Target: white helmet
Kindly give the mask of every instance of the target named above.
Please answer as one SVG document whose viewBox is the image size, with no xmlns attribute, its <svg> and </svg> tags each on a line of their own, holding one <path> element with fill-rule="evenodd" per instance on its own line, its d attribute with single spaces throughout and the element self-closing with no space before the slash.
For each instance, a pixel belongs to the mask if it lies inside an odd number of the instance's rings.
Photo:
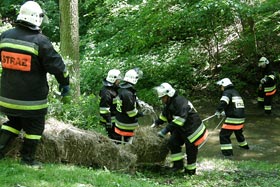
<svg viewBox="0 0 280 187">
<path fill-rule="evenodd" d="M 160 98 L 166 95 L 170 97 L 173 97 L 176 91 L 175 90 L 169 83 L 162 83 L 161 85 L 155 88 L 157 92 L 159 98 Z"/>
<path fill-rule="evenodd" d="M 33 1 L 28 1 L 22 5 L 20 9 L 19 14 L 17 17 L 17 21 L 24 21 L 32 24 L 39 27 L 41 26 L 43 19 L 44 16 L 43 11 L 38 3 L 37 3 Z"/>
<path fill-rule="evenodd" d="M 132 69 L 128 71 L 127 71 L 123 80 L 130 83 L 135 85 L 137 82 L 140 77 L 141 79 L 141 77 L 143 73 L 141 70 L 137 69 Z"/>
<path fill-rule="evenodd" d="M 267 58 L 265 57 L 261 57 L 259 60 L 258 67 L 265 67 L 268 63 L 269 65 L 269 62 Z"/>
<path fill-rule="evenodd" d="M 215 84 L 225 87 L 230 85 L 234 85 L 233 84 L 229 78 L 224 78 L 222 79 Z"/>
<path fill-rule="evenodd" d="M 107 75 L 106 80 L 107 81 L 113 84 L 114 84 L 116 80 L 120 80 L 122 77 L 121 78 L 121 73 L 120 71 L 116 69 L 113 69 L 109 71 Z"/>
</svg>

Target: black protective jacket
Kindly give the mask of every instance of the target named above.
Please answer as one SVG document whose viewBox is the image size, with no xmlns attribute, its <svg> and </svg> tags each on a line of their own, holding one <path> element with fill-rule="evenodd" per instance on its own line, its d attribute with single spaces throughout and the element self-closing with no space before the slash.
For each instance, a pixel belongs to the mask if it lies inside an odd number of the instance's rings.
<svg viewBox="0 0 280 187">
<path fill-rule="evenodd" d="M 236 90 L 235 89 L 233 85 L 230 85 L 226 87 L 225 86 L 224 90 L 220 99 L 220 103 L 217 108 L 217 112 L 218 110 L 220 112 L 225 111 L 226 117 L 233 118 L 244 118 L 245 116 L 245 108 L 243 100 L 238 91 Z"/>
<path fill-rule="evenodd" d="M 267 96 L 275 95 L 277 87 L 276 89 L 277 78 L 275 73 L 272 69 L 271 65 L 269 63 L 264 70 L 263 73 L 263 77 L 262 79 L 266 80 L 262 83 L 260 82 L 261 87 L 262 85 L 263 90 Z"/>
<path fill-rule="evenodd" d="M 116 98 L 118 94 L 117 91 L 118 87 L 114 85 L 108 86 L 109 85 L 104 85 L 100 91 L 99 95 L 100 97 L 100 101 L 99 105 L 100 109 L 100 114 L 102 118 L 101 122 L 107 123 L 111 123 L 112 117 L 115 117 L 116 113 L 116 103 L 117 105 Z M 105 79 L 104 81 L 106 81 Z"/>
<path fill-rule="evenodd" d="M 137 102 L 136 91 L 133 86 L 132 86 L 128 83 L 124 83 L 126 84 L 120 85 L 120 89 L 118 91 L 118 100 L 119 105 L 117 109 L 118 111 L 116 115 L 116 118 L 119 122 L 127 124 L 133 124 L 138 123 L 138 118 Z"/>
<path fill-rule="evenodd" d="M 67 73 L 65 65 L 60 55 L 56 52 L 48 38 L 42 34 L 39 30 L 33 30 L 22 25 L 17 25 L 16 27 L 1 34 L 0 39 L 0 51 L 1 55 L 0 58 L 2 69 L 0 99 L 0 111 L 7 115 L 25 117 L 32 117 L 40 115 L 45 115 L 47 112 L 47 97 L 49 90 L 47 79 L 47 73 L 53 74 L 61 86 L 69 85 L 69 77 Z"/>
<path fill-rule="evenodd" d="M 181 133 L 182 137 L 186 138 L 190 135 L 194 134 L 201 126 L 202 125 L 202 121 L 193 106 L 191 102 L 184 97 L 179 95 L 177 93 L 172 97 L 171 97 L 169 101 L 165 106 L 161 114 L 158 122 L 156 123 L 161 124 L 165 122 L 169 122 L 166 128 L 168 132 L 172 132 L 173 130 L 177 130 Z M 204 126 L 202 132 L 206 130 Z"/>
</svg>

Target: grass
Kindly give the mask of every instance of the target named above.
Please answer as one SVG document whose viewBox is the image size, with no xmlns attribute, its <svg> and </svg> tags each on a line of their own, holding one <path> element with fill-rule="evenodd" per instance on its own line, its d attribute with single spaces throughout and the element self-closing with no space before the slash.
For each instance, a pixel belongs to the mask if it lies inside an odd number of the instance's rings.
<svg viewBox="0 0 280 187">
<path fill-rule="evenodd" d="M 280 186 L 280 164 L 271 163 L 256 161 L 236 161 L 220 159 L 204 159 L 198 162 L 198 166 L 197 175 L 193 176 L 176 175 L 172 176 L 162 173 L 156 166 L 142 167 L 131 173 L 119 171 L 112 171 L 60 164 L 44 164 L 43 169 L 37 169 L 22 165 L 17 161 L 10 159 L 0 160 L 1 173 L 0 174 L 0 186 L 3 187 L 102 187 L 155 187 L 159 186 L 163 187 L 167 186 L 182 187 L 186 187 L 190 186 L 195 187 L 215 187 L 213 186 L 226 187 L 276 187 Z"/>
</svg>

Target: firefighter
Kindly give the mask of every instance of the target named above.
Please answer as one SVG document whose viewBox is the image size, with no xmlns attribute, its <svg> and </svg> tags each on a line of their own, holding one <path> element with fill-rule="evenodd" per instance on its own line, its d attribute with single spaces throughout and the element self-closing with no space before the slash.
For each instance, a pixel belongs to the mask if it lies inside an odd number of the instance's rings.
<svg viewBox="0 0 280 187">
<path fill-rule="evenodd" d="M 160 125 L 166 122 L 169 124 L 157 133 L 161 137 L 165 137 L 166 134 L 170 132 L 171 135 L 168 141 L 168 147 L 171 152 L 170 158 L 173 163 L 173 165 L 170 171 L 176 173 L 180 173 L 184 172 L 189 175 L 194 175 L 196 172 L 196 164 L 198 152 L 198 146 L 204 142 L 208 136 L 208 132 L 206 128 L 192 104 L 189 100 L 182 96 L 178 95 L 174 88 L 168 83 L 162 83 L 161 85 L 155 88 L 159 97 L 164 105 L 163 111 L 161 113 L 159 117 L 155 122 L 156 126 Z M 187 164 L 188 165 L 184 166 L 184 154 L 182 151 L 182 146 L 185 144 L 187 159 Z"/>
<path fill-rule="evenodd" d="M 259 85 L 258 96 L 257 100 L 260 107 L 264 108 L 264 110 L 265 114 L 269 115 L 271 114 L 272 106 L 272 99 L 276 92 L 276 77 L 273 71 L 272 70 L 270 63 L 266 57 L 261 57 L 259 60 L 258 66 L 259 68 L 260 66 L 263 71 L 263 77 L 260 81 Z"/>
<path fill-rule="evenodd" d="M 134 136 L 134 130 L 139 126 L 138 121 L 138 117 L 142 117 L 143 115 L 144 114 L 137 110 L 137 100 L 136 91 L 134 87 L 135 85 L 142 76 L 143 72 L 138 68 L 134 68 L 126 72 L 123 81 L 120 85 L 120 87 L 118 91 L 117 104 L 117 110 L 115 126 L 115 132 L 121 136 L 123 142 L 128 142 L 133 139 L 132 138 L 130 138 Z"/>
<path fill-rule="evenodd" d="M 35 154 L 37 146 L 42 136 L 45 126 L 45 116 L 47 113 L 47 100 L 49 89 L 47 79 L 47 73 L 53 74 L 58 82 L 62 97 L 70 97 L 69 76 L 67 72 L 66 67 L 60 55 L 54 49 L 48 38 L 42 34 L 40 28 L 44 15 L 40 5 L 33 1 L 27 1 L 21 7 L 15 23 L 16 27 L 2 33 L 0 37 L 0 59 L 2 67 L 2 72 L 0 94 L 0 111 L 7 116 L 8 120 L 1 126 L 0 139 L 0 158 L 3 158 L 5 153 L 4 150 L 10 140 L 14 139 L 23 129 L 24 133 L 23 144 L 20 151 L 21 163 L 33 166 L 38 166 L 42 164 L 35 160 Z"/>
<path fill-rule="evenodd" d="M 99 93 L 100 99 L 100 104 L 99 102 L 100 110 L 100 114 L 101 118 L 100 120 L 100 124 L 105 127 L 108 137 L 115 140 L 121 140 L 119 135 L 115 133 L 114 129 L 115 125 L 116 105 L 116 100 L 118 93 L 119 84 L 121 79 L 121 74 L 120 70 L 116 69 L 112 69 L 107 73 L 107 77 L 101 82 L 103 82 L 103 86 Z"/>
<path fill-rule="evenodd" d="M 216 109 L 216 113 L 215 113 L 218 117 L 225 116 L 225 120 L 223 124 L 219 134 L 220 144 L 221 151 L 223 155 L 227 157 L 229 156 L 233 156 L 233 149 L 230 138 L 233 132 L 239 144 L 239 147 L 245 149 L 249 149 L 248 143 L 247 143 L 243 134 L 243 129 L 245 121 L 245 108 L 244 103 L 242 98 L 236 89 L 235 89 L 233 84 L 229 78 L 224 78 L 216 83 L 221 87 L 222 95 L 220 99 L 220 102 Z"/>
</svg>

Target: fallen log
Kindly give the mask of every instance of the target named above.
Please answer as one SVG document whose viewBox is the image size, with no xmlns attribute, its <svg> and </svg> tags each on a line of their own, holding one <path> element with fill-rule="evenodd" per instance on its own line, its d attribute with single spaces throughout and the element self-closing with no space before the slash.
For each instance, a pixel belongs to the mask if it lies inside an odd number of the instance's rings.
<svg viewBox="0 0 280 187">
<path fill-rule="evenodd" d="M 156 136 L 155 130 L 150 127 L 141 127 L 136 130 L 131 144 L 116 144 L 107 137 L 94 131 L 84 130 L 78 128 L 72 125 L 61 122 L 53 118 L 51 118 L 46 121 L 45 130 L 44 132 L 36 153 L 36 159 L 44 163 L 64 163 L 99 168 L 105 167 L 111 170 L 130 170 L 135 168 L 139 164 L 147 163 L 151 164 L 156 163 L 162 163 L 165 161 L 168 151 L 165 138 L 164 140 Z M 18 158 L 21 145 L 23 138 L 22 134 L 7 147 L 7 155 L 11 157 Z"/>
</svg>

